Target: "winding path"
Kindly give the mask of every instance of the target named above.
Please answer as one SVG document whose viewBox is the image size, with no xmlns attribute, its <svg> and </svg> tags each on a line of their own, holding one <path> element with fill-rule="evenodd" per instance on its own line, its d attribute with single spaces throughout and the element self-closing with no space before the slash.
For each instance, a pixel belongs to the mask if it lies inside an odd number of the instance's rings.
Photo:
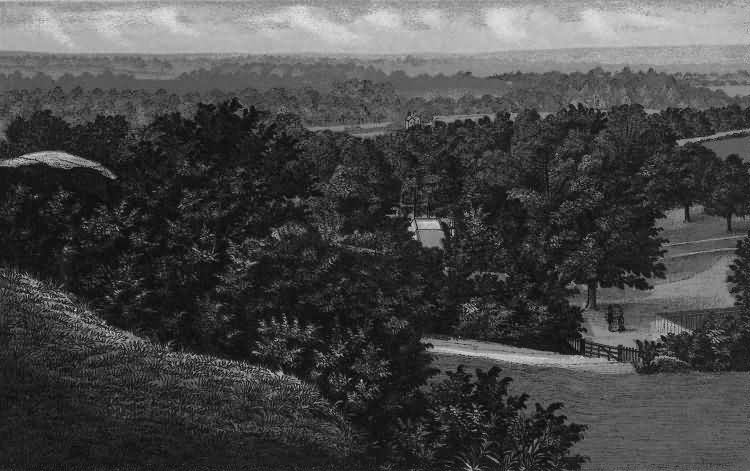
<svg viewBox="0 0 750 471">
<path fill-rule="evenodd" d="M 496 343 L 471 340 L 425 338 L 424 341 L 433 345 L 431 352 L 439 354 L 483 358 L 508 363 L 567 369 L 606 374 L 630 374 L 635 372 L 632 364 L 612 362 L 602 358 L 590 358 L 577 355 L 565 355 L 557 353 L 516 347 Z"/>
</svg>

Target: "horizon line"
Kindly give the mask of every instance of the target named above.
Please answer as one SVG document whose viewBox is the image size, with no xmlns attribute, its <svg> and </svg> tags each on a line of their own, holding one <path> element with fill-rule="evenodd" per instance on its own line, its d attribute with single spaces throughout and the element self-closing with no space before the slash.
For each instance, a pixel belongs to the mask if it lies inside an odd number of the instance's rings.
<svg viewBox="0 0 750 471">
<path fill-rule="evenodd" d="M 223 52 L 139 52 L 135 51 L 127 52 L 90 52 L 15 50 L 8 50 L 0 49 L 0 54 L 5 55 L 17 54 L 36 55 L 79 56 L 151 56 L 155 57 L 164 56 L 264 56 L 307 56 L 330 57 L 395 57 L 418 56 L 450 56 L 473 57 L 501 54 L 533 53 L 562 51 L 605 50 L 664 49 L 711 48 L 724 48 L 747 47 L 749 45 L 740 43 L 730 44 L 720 44 L 700 43 L 702 44 L 629 46 L 584 46 L 535 49 L 512 49 L 478 52 L 448 52 L 432 51 L 390 53 L 364 52 L 360 53 L 352 52 L 325 52 L 307 51 L 266 53 L 229 51 Z"/>
</svg>

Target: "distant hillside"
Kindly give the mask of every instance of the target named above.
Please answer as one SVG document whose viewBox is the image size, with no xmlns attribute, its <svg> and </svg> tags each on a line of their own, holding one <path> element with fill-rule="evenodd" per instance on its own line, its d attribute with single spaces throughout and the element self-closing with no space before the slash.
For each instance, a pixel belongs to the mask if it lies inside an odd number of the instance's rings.
<svg viewBox="0 0 750 471">
<path fill-rule="evenodd" d="M 69 297 L 36 280 L 16 272 L 0 268 L 0 466 L 21 467 L 99 465 L 157 466 L 186 464 L 251 469 L 326 469 L 355 450 L 354 436 L 344 419 L 312 387 L 294 378 L 245 363 L 221 360 L 214 357 L 175 352 L 110 326 Z"/>
</svg>

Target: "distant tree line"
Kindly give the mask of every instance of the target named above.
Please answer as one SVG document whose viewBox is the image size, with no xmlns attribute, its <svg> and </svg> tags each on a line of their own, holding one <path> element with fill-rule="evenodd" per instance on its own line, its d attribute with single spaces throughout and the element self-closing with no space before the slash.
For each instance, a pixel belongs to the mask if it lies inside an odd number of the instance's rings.
<svg viewBox="0 0 750 471">
<path fill-rule="evenodd" d="M 48 110 L 74 124 L 91 121 L 100 115 L 123 115 L 134 126 L 145 126 L 161 113 L 177 112 L 190 117 L 200 103 L 218 103 L 236 97 L 243 103 L 251 103 L 270 111 L 290 112 L 299 116 L 306 125 L 333 125 L 391 121 L 394 128 L 401 127 L 406 112 L 413 112 L 428 120 L 435 115 L 518 112 L 528 108 L 555 111 L 568 107 L 568 103 L 579 103 L 599 109 L 609 108 L 608 101 L 615 104 L 631 100 L 606 99 L 596 104 L 589 86 L 584 83 L 577 84 L 584 92 L 544 102 L 539 93 L 520 90 L 517 93 L 528 98 L 511 95 L 498 96 L 487 94 L 480 96 L 468 94 L 455 98 L 440 96 L 429 98 L 401 96 L 391 84 L 351 79 L 335 83 L 324 92 L 310 87 L 296 88 L 270 88 L 265 90 L 246 88 L 230 91 L 211 90 L 177 93 L 162 88 L 154 90 L 121 88 L 87 88 L 78 86 L 68 89 L 61 87 L 14 88 L 0 93 L 0 126 L 16 117 L 27 117 L 37 111 Z M 659 113 L 664 123 L 672 129 L 678 139 L 700 136 L 728 130 L 750 127 L 750 104 L 715 104 L 704 110 L 702 105 L 690 107 L 689 103 L 668 108 Z M 548 87 L 545 81 L 537 83 L 539 87 Z"/>
<path fill-rule="evenodd" d="M 518 111 L 527 108 L 553 112 L 574 103 L 604 109 L 625 104 L 642 104 L 646 109 L 685 108 L 703 109 L 737 104 L 750 107 L 750 98 L 733 98 L 723 92 L 695 86 L 672 75 L 651 70 L 634 72 L 627 68 L 615 73 L 607 72 L 599 68 L 583 73 L 521 73 L 503 74 L 490 77 L 476 77 L 466 71 L 447 76 L 440 74 L 411 76 L 400 70 L 387 73 L 371 65 L 321 62 L 307 63 L 279 63 L 271 61 L 220 65 L 185 72 L 176 77 L 161 79 L 139 78 L 131 74 L 104 72 L 97 74 L 85 73 L 78 75 L 64 74 L 56 78 L 43 73 L 27 76 L 18 72 L 0 75 L 0 92 L 15 90 L 50 90 L 58 88 L 67 93 L 77 88 L 87 91 L 96 89 L 143 90 L 153 93 L 163 90 L 169 95 L 210 94 L 217 90 L 230 94 L 250 88 L 263 92 L 273 89 L 287 89 L 290 95 L 297 95 L 300 90 L 314 90 L 323 95 L 335 93 L 342 83 L 371 83 L 386 103 L 397 98 L 402 104 L 417 98 L 416 105 L 408 109 L 419 109 L 419 104 L 430 102 L 436 95 L 453 98 L 490 100 L 502 98 L 505 110 Z M 484 109 L 493 109 L 493 104 L 487 103 Z"/>
</svg>

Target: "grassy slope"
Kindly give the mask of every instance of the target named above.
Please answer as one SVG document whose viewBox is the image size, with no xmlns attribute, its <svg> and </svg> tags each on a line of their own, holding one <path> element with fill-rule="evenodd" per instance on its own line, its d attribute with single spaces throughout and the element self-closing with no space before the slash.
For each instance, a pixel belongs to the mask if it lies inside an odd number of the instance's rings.
<svg viewBox="0 0 750 471">
<path fill-rule="evenodd" d="M 61 293 L 26 276 L 0 268 L 0 466 L 78 465 L 91 463 L 113 465 L 201 465 L 279 469 L 291 467 L 309 469 L 334 463 L 335 458 L 347 455 L 354 447 L 353 435 L 343 419 L 312 387 L 294 378 L 244 363 L 221 360 L 208 356 L 174 352 L 111 327 Z"/>
<path fill-rule="evenodd" d="M 503 363 L 487 359 L 436 354 L 436 368 L 453 370 L 460 364 L 466 365 L 471 371 L 475 368 L 488 369 L 494 365 L 501 366 L 504 375 L 512 377 L 511 394 L 529 393 L 529 404 L 559 402 L 566 405 L 562 412 L 575 422 L 590 425 L 583 441 L 576 446 L 576 450 L 592 459 L 584 467 L 584 471 L 650 471 L 663 470 L 700 471 L 744 471 L 750 468 L 750 399 L 748 395 L 749 373 L 709 374 L 705 373 L 642 375 L 611 375 L 554 368 Z"/>
</svg>

